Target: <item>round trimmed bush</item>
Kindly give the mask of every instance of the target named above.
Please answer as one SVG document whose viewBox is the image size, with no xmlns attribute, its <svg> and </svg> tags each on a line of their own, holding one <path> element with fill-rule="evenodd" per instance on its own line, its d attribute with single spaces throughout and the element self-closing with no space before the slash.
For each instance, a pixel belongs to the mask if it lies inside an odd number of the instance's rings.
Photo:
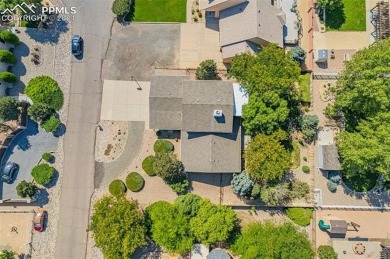
<svg viewBox="0 0 390 259">
<path fill-rule="evenodd" d="M 54 175 L 54 173 L 55 169 L 47 164 L 42 164 L 35 166 L 32 170 L 31 174 L 33 177 L 35 182 L 42 185 L 45 185 L 49 183 Z"/>
<path fill-rule="evenodd" d="M 3 71 L 4 72 L 0 72 L 0 80 L 2 80 L 7 83 L 16 83 L 18 80 L 16 76 L 12 73 L 11 72 Z"/>
<path fill-rule="evenodd" d="M 338 257 L 337 253 L 335 252 L 333 247 L 328 245 L 323 245 L 318 248 L 317 252 L 320 259 L 337 259 Z"/>
<path fill-rule="evenodd" d="M 334 181 L 328 180 L 327 184 L 327 188 L 330 190 L 328 191 L 335 192 L 337 191 L 337 183 L 332 182 Z"/>
<path fill-rule="evenodd" d="M 134 192 L 137 192 L 141 190 L 144 184 L 144 180 L 142 176 L 136 172 L 131 172 L 126 178 L 126 184 L 127 188 Z"/>
<path fill-rule="evenodd" d="M 331 181 L 337 184 L 340 184 L 342 180 L 342 179 L 339 173 L 337 172 L 330 172 L 328 176 Z"/>
<path fill-rule="evenodd" d="M 48 76 L 38 76 L 31 79 L 27 85 L 25 91 L 26 95 L 31 99 L 33 103 L 42 103 L 46 104 L 55 110 L 59 110 L 62 108 L 64 100 L 63 93 L 58 84 L 55 80 Z"/>
<path fill-rule="evenodd" d="M 60 126 L 61 122 L 59 119 L 57 119 L 53 114 L 49 119 L 42 123 L 41 126 L 45 131 L 50 133 L 56 131 L 59 126 Z"/>
<path fill-rule="evenodd" d="M 51 160 L 53 156 L 49 153 L 43 153 L 42 155 L 42 159 L 48 162 L 51 161 Z"/>
<path fill-rule="evenodd" d="M 15 64 L 16 62 L 16 58 L 10 51 L 6 50 L 0 50 L 0 62 L 8 64 Z"/>
<path fill-rule="evenodd" d="M 310 171 L 310 167 L 306 165 L 302 167 L 302 171 L 305 173 L 309 173 Z"/>
<path fill-rule="evenodd" d="M 286 210 L 286 215 L 296 224 L 304 227 L 310 224 L 310 221 L 313 215 L 313 213 L 311 209 L 307 208 L 290 208 Z"/>
<path fill-rule="evenodd" d="M 109 191 L 112 195 L 117 197 L 123 195 L 126 191 L 126 187 L 123 181 L 117 179 L 117 180 L 112 181 L 110 185 L 109 186 Z"/>
<path fill-rule="evenodd" d="M 10 31 L 6 30 L 2 30 L 0 33 L 0 38 L 3 42 L 15 45 L 18 45 L 20 42 L 19 37 L 17 35 Z"/>
<path fill-rule="evenodd" d="M 170 152 L 174 150 L 174 147 L 172 143 L 166 140 L 157 140 L 154 145 L 154 149 L 155 153 L 164 152 Z"/>
<path fill-rule="evenodd" d="M 155 156 L 150 155 L 143 160 L 142 165 L 143 170 L 150 176 L 154 176 L 157 174 L 154 171 L 153 165 L 155 161 Z"/>
</svg>

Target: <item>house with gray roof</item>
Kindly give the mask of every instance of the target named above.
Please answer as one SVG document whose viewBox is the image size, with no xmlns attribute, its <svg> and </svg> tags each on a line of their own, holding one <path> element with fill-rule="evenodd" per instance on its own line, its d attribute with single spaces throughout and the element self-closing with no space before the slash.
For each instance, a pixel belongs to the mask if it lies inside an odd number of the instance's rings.
<svg viewBox="0 0 390 259">
<path fill-rule="evenodd" d="M 264 46 L 270 43 L 274 43 L 281 47 L 284 47 L 284 26 L 286 22 L 286 15 L 282 10 L 273 5 L 274 1 L 268 0 L 200 0 L 200 10 L 206 10 L 206 18 L 214 18 L 218 19 L 219 27 L 221 49 L 224 62 L 230 62 L 232 58 L 236 55 L 246 51 L 253 52 L 257 51 L 260 46 Z"/>
<path fill-rule="evenodd" d="M 235 111 L 241 111 L 241 107 L 237 108 L 236 104 L 243 105 L 246 99 L 242 97 L 242 92 L 235 90 L 232 82 L 215 80 L 211 81 L 191 80 L 184 76 L 154 76 L 151 81 L 149 101 L 149 125 L 150 129 L 167 130 L 176 130 L 181 131 L 181 159 L 187 172 L 200 173 L 233 173 L 241 171 L 242 143 L 241 116 L 235 116 Z M 234 101 L 239 98 L 239 102 Z"/>
</svg>

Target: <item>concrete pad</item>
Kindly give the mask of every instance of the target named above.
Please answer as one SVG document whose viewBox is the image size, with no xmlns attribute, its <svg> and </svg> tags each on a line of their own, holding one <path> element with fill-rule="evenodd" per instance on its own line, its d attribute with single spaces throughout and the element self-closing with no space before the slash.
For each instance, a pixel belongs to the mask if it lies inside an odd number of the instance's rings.
<svg viewBox="0 0 390 259">
<path fill-rule="evenodd" d="M 358 50 L 367 47 L 370 43 L 367 38 L 367 34 L 365 31 L 361 32 L 353 32 L 335 31 L 331 31 L 324 33 L 313 31 L 314 41 L 314 49 L 333 49 L 337 50 L 344 49 L 349 49 Z"/>
<path fill-rule="evenodd" d="M 103 93 L 100 120 L 130 121 L 140 121 L 145 122 L 147 128 L 148 127 L 149 119 L 149 102 L 150 82 L 123 81 L 105 80 L 103 87 Z"/>
<path fill-rule="evenodd" d="M 200 23 L 201 24 L 190 24 L 181 24 L 180 41 L 180 68 L 185 69 L 196 69 L 203 60 L 210 59 L 215 60 L 217 64 L 217 68 L 223 70 L 227 69 L 223 63 L 222 55 L 220 50 L 219 35 L 218 31 L 206 28 L 204 24 Z"/>
<path fill-rule="evenodd" d="M 381 246 L 381 242 L 375 241 L 358 241 L 338 240 L 334 240 L 333 243 L 333 247 L 338 256 L 339 259 L 370 258 L 380 258 Z M 360 243 L 365 247 L 365 251 L 364 254 L 360 255 L 356 254 L 353 249 L 354 245 L 358 243 Z"/>
<path fill-rule="evenodd" d="M 31 242 L 32 226 L 33 213 L 17 213 L 11 212 L 5 213 L 1 212 L 0 215 L 0 250 L 5 249 L 9 249 L 14 251 L 19 254 L 24 253 L 28 254 L 29 248 L 29 243 Z M 16 227 L 17 232 L 11 232 L 12 227 Z"/>
</svg>

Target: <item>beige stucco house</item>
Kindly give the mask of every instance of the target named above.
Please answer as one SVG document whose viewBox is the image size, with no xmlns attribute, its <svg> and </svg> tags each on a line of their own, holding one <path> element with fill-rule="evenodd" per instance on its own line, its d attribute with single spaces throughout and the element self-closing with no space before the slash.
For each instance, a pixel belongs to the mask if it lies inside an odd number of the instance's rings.
<svg viewBox="0 0 390 259">
<path fill-rule="evenodd" d="M 200 0 L 199 8 L 206 11 L 206 18 L 211 19 L 216 19 L 218 23 L 218 27 L 220 35 L 220 40 L 221 50 L 224 62 L 229 63 L 234 56 L 243 52 L 255 52 L 259 47 L 272 43 L 276 44 L 281 47 L 284 47 L 284 26 L 286 22 L 286 16 L 284 12 L 275 6 L 272 0 Z"/>
</svg>

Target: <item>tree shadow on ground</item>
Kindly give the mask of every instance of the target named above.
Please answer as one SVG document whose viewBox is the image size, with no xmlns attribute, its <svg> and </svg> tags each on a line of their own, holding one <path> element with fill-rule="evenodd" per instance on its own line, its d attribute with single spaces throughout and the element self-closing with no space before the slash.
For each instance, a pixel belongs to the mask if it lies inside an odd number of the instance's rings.
<svg viewBox="0 0 390 259">
<path fill-rule="evenodd" d="M 56 170 L 54 170 L 54 173 L 52 178 L 49 183 L 44 186 L 49 189 L 53 187 L 57 184 L 59 177 L 59 172 Z"/>
<path fill-rule="evenodd" d="M 32 204 L 34 205 L 38 205 L 40 206 L 48 204 L 49 200 L 49 194 L 46 189 L 42 188 L 41 188 L 35 196 L 35 199 Z"/>
<path fill-rule="evenodd" d="M 332 10 L 327 10 L 326 13 L 326 25 L 328 28 L 337 30 L 341 28 L 341 26 L 345 23 L 346 19 L 345 13 L 344 10 L 344 5 L 341 1 L 340 5 Z"/>
<path fill-rule="evenodd" d="M 61 137 L 62 136 L 66 133 L 66 127 L 62 122 L 59 127 L 53 132 L 53 136 L 57 138 Z"/>
<path fill-rule="evenodd" d="M 69 31 L 69 25 L 67 21 L 63 20 L 58 20 L 60 21 L 56 21 L 56 23 L 55 28 L 49 29 L 44 29 L 28 28 L 24 31 L 29 37 L 36 41 L 40 43 L 44 43 L 57 44 L 61 35 Z"/>
<path fill-rule="evenodd" d="M 131 259 L 138 259 L 157 258 L 161 258 L 163 253 L 163 252 L 162 248 L 152 241 L 153 240 L 147 239 L 147 246 L 142 247 L 136 250 L 134 254 L 131 257 Z"/>
</svg>

